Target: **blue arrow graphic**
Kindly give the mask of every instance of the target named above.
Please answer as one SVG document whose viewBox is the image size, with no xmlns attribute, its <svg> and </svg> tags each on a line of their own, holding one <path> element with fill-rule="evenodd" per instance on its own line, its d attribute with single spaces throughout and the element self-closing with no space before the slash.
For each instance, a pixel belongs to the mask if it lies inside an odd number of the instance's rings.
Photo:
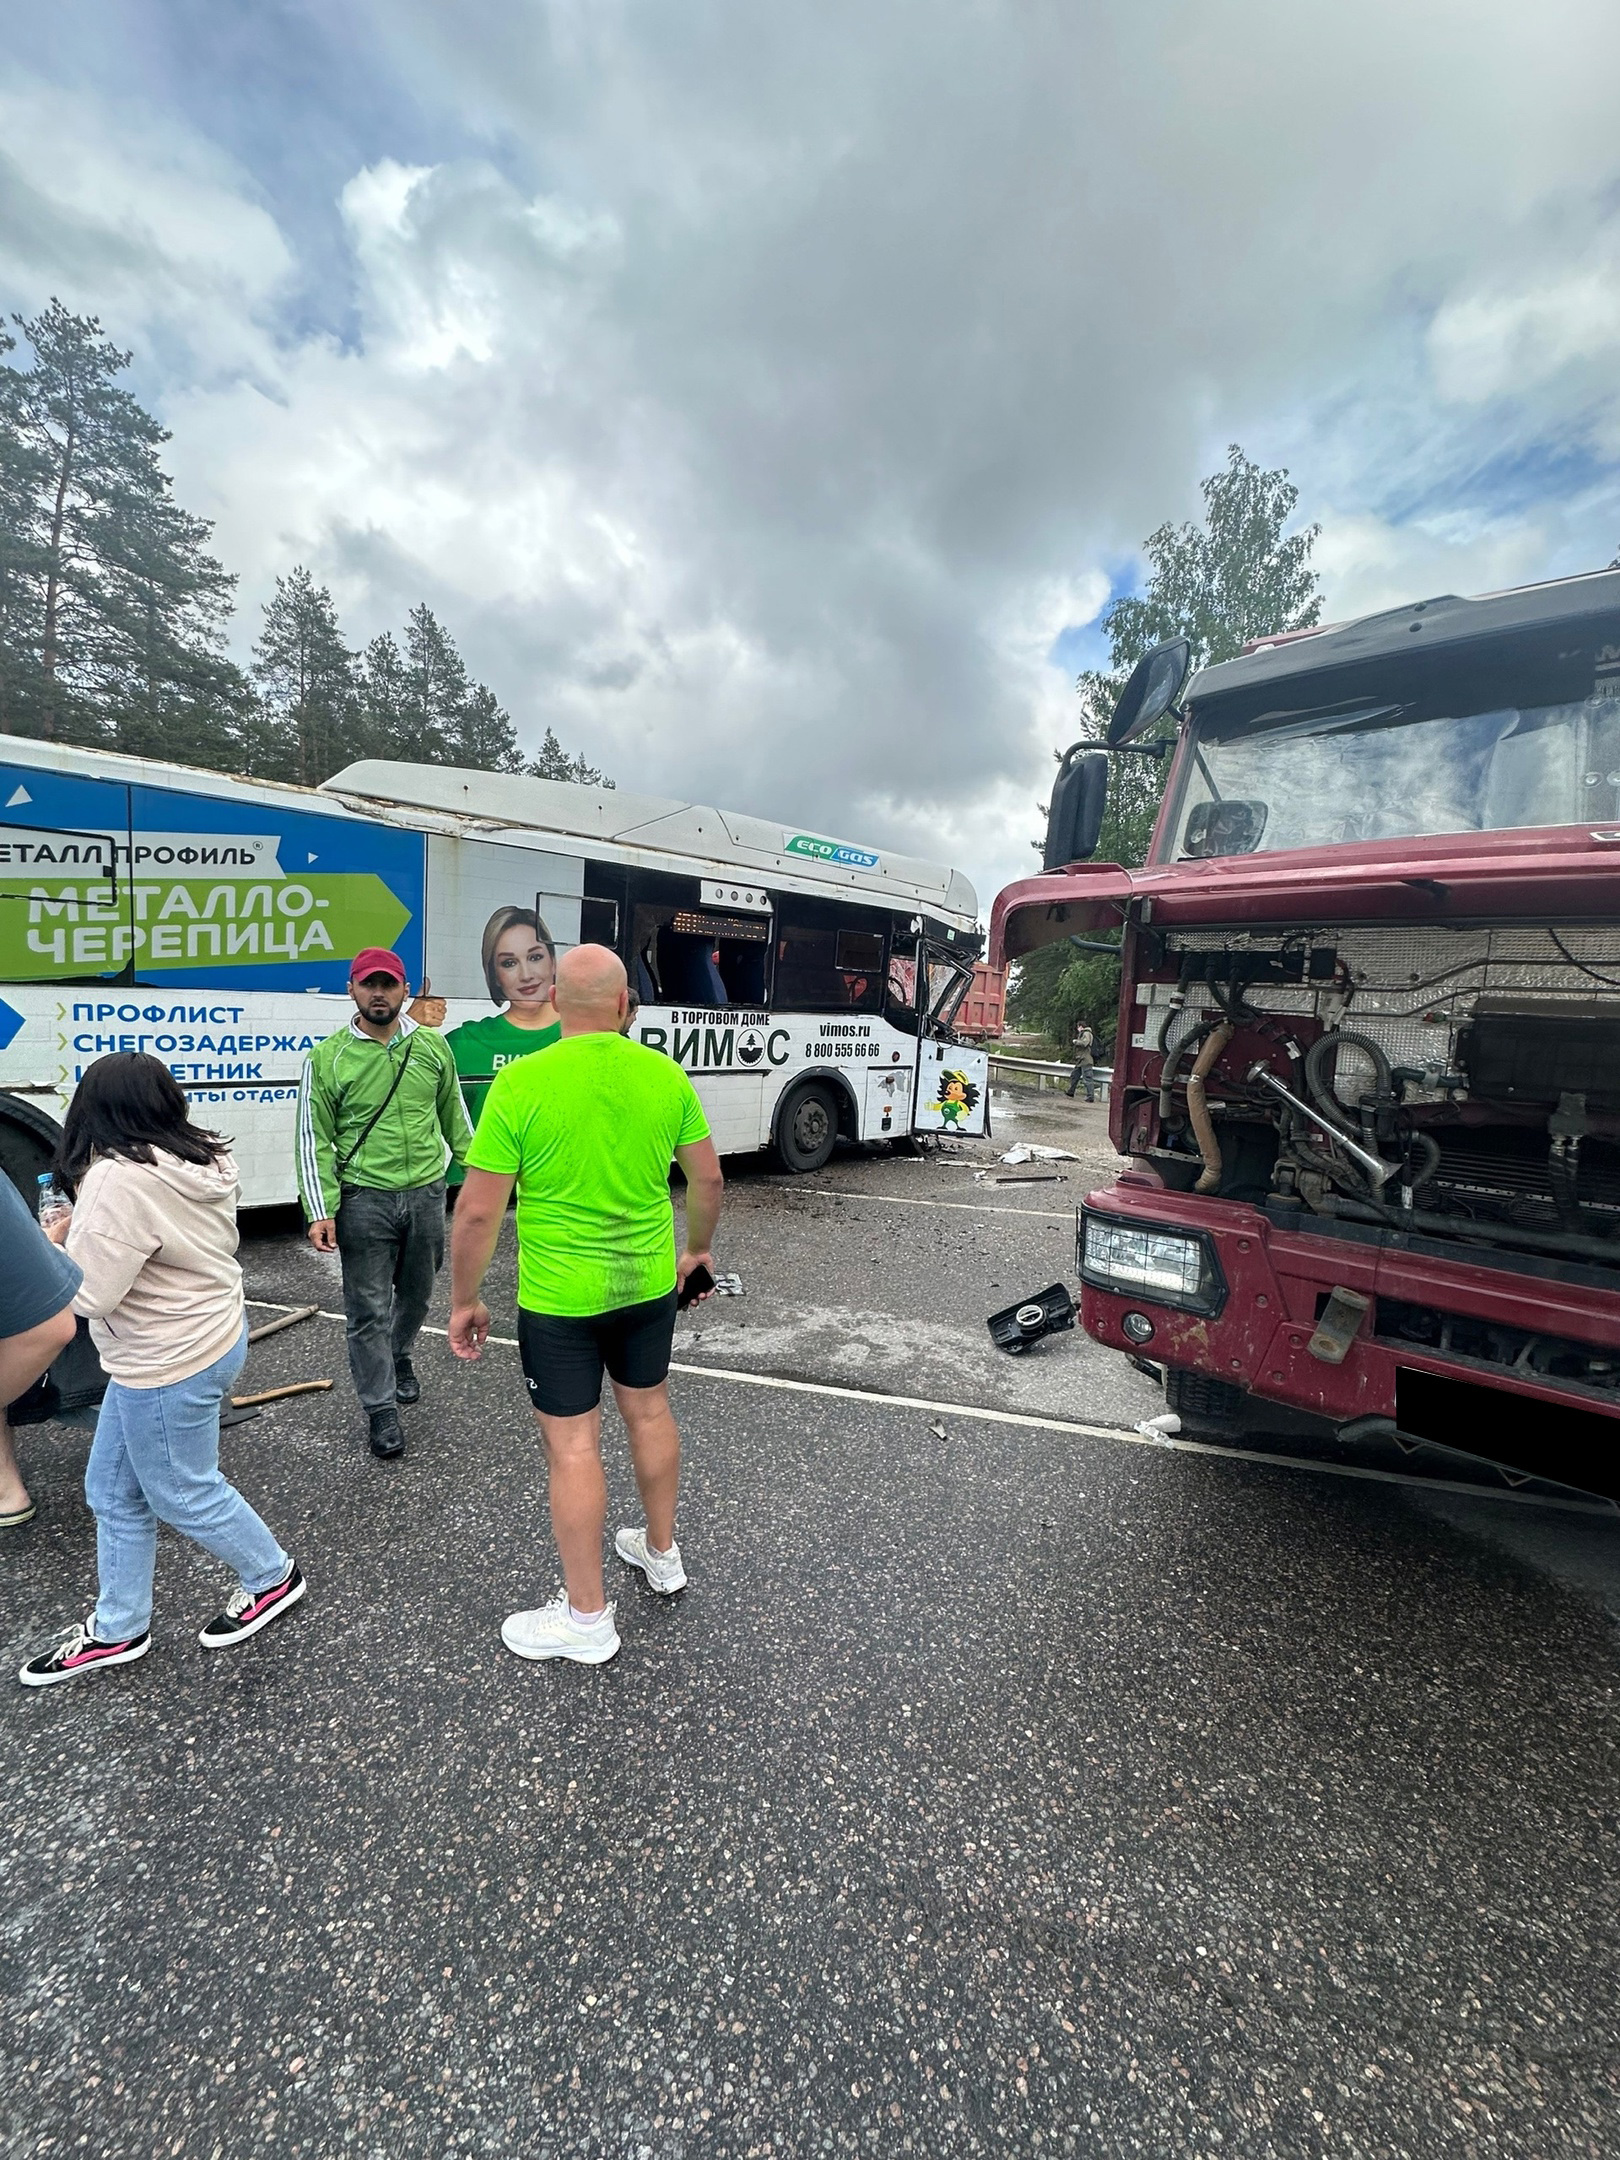
<svg viewBox="0 0 1620 2160">
<path fill-rule="evenodd" d="M 8 1005 L 4 1000 L 0 1000 L 0 1052 L 5 1050 L 25 1023 L 25 1016 Z"/>
</svg>

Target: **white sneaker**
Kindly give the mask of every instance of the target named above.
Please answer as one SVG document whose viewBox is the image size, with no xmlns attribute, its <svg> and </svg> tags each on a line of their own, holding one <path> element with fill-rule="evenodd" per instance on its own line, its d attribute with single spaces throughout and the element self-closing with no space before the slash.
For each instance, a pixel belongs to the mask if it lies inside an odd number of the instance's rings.
<svg viewBox="0 0 1620 2160">
<path fill-rule="evenodd" d="M 666 1596 L 675 1594 L 686 1586 L 688 1580 L 682 1563 L 678 1544 L 673 1542 L 667 1554 L 659 1554 L 649 1546 L 646 1529 L 622 1528 L 616 1534 L 615 1551 L 622 1560 L 642 1571 L 653 1589 Z"/>
<path fill-rule="evenodd" d="M 598 1619 L 586 1625 L 574 1618 L 565 1588 L 546 1607 L 510 1614 L 501 1626 L 503 1644 L 517 1656 L 533 1661 L 561 1658 L 588 1664 L 602 1664 L 612 1659 L 621 1648 L 614 1621 L 614 1606 L 610 1603 Z"/>
</svg>

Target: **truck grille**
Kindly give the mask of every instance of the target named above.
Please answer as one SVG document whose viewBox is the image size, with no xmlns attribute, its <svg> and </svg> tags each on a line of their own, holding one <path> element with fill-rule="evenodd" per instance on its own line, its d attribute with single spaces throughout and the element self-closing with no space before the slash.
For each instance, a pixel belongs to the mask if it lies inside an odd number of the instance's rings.
<svg viewBox="0 0 1620 2160">
<path fill-rule="evenodd" d="M 1478 1134 L 1443 1130 L 1436 1133 L 1442 1156 L 1424 1205 L 1449 1207 L 1490 1220 L 1501 1220 L 1527 1227 L 1559 1228 L 1548 1175 L 1546 1135 L 1530 1130 L 1515 1134 L 1498 1128 Z M 1607 1227 L 1620 1226 L 1620 1150 L 1612 1142 L 1588 1139 L 1580 1153 L 1579 1191 L 1582 1208 L 1598 1219 L 1589 1226 L 1600 1234 Z"/>
<path fill-rule="evenodd" d="M 1606 1400 L 1620 1400 L 1620 1348 L 1605 1350 L 1561 1336 L 1492 1323 L 1473 1316 L 1442 1312 L 1426 1306 L 1381 1297 L 1376 1304 L 1375 1334 L 1393 1347 L 1419 1347 L 1476 1365 L 1487 1365 L 1513 1372 L 1520 1377 Z"/>
</svg>

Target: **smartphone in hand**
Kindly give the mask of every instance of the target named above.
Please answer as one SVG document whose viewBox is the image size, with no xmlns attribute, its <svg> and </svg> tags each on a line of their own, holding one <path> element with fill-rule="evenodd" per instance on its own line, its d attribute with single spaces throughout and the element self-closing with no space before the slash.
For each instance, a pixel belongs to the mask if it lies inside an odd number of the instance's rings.
<svg viewBox="0 0 1620 2160">
<path fill-rule="evenodd" d="M 707 1266 L 700 1263 L 688 1275 L 678 1291 L 677 1310 L 685 1310 L 697 1300 L 715 1289 L 715 1279 Z"/>
</svg>

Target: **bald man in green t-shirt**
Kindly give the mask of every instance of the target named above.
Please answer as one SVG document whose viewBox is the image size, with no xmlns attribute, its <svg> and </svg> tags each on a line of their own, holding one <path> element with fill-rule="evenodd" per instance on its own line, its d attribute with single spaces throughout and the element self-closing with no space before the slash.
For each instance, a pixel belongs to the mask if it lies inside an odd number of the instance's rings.
<svg viewBox="0 0 1620 2160">
<path fill-rule="evenodd" d="M 547 1607 L 511 1614 L 501 1628 L 505 1645 L 521 1657 L 602 1663 L 617 1653 L 619 1640 L 601 1569 L 607 1495 L 600 1460 L 600 1390 L 605 1369 L 626 1427 L 647 1526 L 618 1531 L 614 1550 L 662 1594 L 673 1595 L 687 1582 L 674 1532 L 681 1445 L 666 1386 L 678 1289 L 700 1265 L 713 1272 L 709 1249 L 721 1206 L 723 1179 L 703 1109 L 688 1077 L 673 1061 L 623 1036 L 629 990 L 622 962 L 607 948 L 585 944 L 563 956 L 554 989 L 562 1038 L 545 1053 L 503 1066 L 484 1101 L 455 1218 L 450 1346 L 462 1359 L 480 1356 L 491 1322 L 480 1293 L 514 1184 L 517 1191 L 519 1341 L 525 1381 L 546 1445 L 553 1526 L 566 1586 Z M 668 1180 L 673 1159 L 687 1180 L 686 1249 L 677 1257 Z"/>
</svg>

